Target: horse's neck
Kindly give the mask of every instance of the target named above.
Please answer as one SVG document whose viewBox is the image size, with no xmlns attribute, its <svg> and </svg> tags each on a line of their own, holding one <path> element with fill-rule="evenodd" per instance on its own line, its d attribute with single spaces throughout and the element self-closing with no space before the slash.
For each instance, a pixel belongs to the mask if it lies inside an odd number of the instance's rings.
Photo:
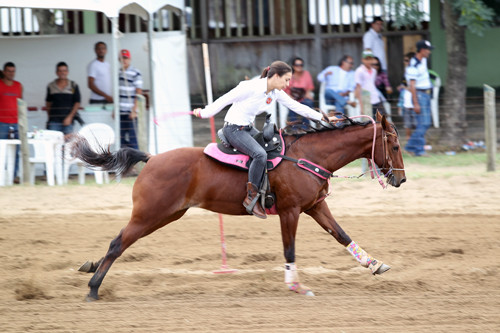
<svg viewBox="0 0 500 333">
<path fill-rule="evenodd" d="M 298 155 L 302 153 L 306 157 L 298 156 L 299 157 L 309 159 L 333 172 L 339 169 L 357 159 L 366 157 L 371 158 L 373 138 L 373 125 L 359 126 L 354 125 L 343 129 L 328 131 L 306 135 L 301 145 L 297 147 L 301 150 L 301 152 L 295 151 L 294 153 Z M 379 128 L 377 128 L 377 137 L 379 137 Z"/>
</svg>

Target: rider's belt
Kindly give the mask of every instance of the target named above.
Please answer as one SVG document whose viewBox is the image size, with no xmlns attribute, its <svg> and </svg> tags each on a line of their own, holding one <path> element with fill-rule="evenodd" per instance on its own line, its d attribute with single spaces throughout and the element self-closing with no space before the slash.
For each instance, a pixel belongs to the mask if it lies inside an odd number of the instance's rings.
<svg viewBox="0 0 500 333">
<path fill-rule="evenodd" d="M 417 89 L 417 91 L 422 92 L 427 94 L 431 94 L 432 90 L 430 88 L 428 89 Z"/>
<path fill-rule="evenodd" d="M 249 129 L 253 127 L 252 124 L 248 125 L 245 126 L 231 123 L 227 122 L 224 122 L 224 123 L 223 127 L 232 126 L 237 126 L 241 128 L 239 129 Z"/>
</svg>

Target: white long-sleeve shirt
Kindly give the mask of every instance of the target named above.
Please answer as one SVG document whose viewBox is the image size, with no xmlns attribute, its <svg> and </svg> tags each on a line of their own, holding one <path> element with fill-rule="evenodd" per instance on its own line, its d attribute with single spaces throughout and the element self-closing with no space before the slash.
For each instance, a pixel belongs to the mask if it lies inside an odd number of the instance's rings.
<svg viewBox="0 0 500 333">
<path fill-rule="evenodd" d="M 376 32 L 372 27 L 363 35 L 363 49 L 371 49 L 374 55 L 379 58 L 381 65 L 381 70 L 387 70 L 387 63 L 385 51 L 384 42 L 381 34 Z"/>
<path fill-rule="evenodd" d="M 232 104 L 225 117 L 225 121 L 229 123 L 243 126 L 252 125 L 257 115 L 268 110 L 272 106 L 274 106 L 272 102 L 276 100 L 291 110 L 307 118 L 318 120 L 322 119 L 322 115 L 307 106 L 296 101 L 291 98 L 282 90 L 275 89 L 267 93 L 267 78 L 259 78 L 261 79 L 248 80 L 240 82 L 237 86 L 200 111 L 200 118 L 208 118 L 213 116 L 219 112 L 227 105 Z"/>
</svg>

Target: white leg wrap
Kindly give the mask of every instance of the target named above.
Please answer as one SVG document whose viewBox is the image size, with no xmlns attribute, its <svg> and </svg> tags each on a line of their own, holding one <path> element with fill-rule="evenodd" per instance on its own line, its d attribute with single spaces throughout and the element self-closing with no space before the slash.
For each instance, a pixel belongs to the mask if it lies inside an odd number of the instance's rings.
<svg viewBox="0 0 500 333">
<path fill-rule="evenodd" d="M 372 257 L 357 244 L 353 241 L 346 247 L 346 248 L 348 252 L 352 254 L 353 256 L 363 267 L 370 268 L 373 274 L 382 266 L 382 262 L 377 260 L 376 259 Z"/>
<path fill-rule="evenodd" d="M 308 296 L 315 296 L 311 289 L 304 285 L 299 282 L 299 278 L 297 270 L 295 263 L 285 263 L 285 283 L 290 291 L 296 292 L 296 293 Z"/>
<path fill-rule="evenodd" d="M 295 263 L 286 263 L 285 266 L 285 283 L 290 283 L 299 282 L 299 278 L 297 270 Z"/>
</svg>

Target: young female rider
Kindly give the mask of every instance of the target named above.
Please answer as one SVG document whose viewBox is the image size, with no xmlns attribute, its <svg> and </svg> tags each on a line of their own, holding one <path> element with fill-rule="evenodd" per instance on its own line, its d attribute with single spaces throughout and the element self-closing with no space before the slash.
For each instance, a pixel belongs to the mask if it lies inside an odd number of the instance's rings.
<svg viewBox="0 0 500 333">
<path fill-rule="evenodd" d="M 224 135 L 230 144 L 242 153 L 248 154 L 251 158 L 251 163 L 249 167 L 249 181 L 247 185 L 247 196 L 242 204 L 247 208 L 258 192 L 265 171 L 267 154 L 252 136 L 258 132 L 254 127 L 255 116 L 269 109 L 274 99 L 275 100 L 304 117 L 317 120 L 322 119 L 322 115 L 305 105 L 294 100 L 282 90 L 289 85 L 292 74 L 292 68 L 283 61 L 275 61 L 263 71 L 260 79 L 242 81 L 233 89 L 203 109 L 199 108 L 193 111 L 194 116 L 202 118 L 209 118 L 221 111 L 225 106 L 232 104 L 226 115 L 223 130 Z M 263 219 L 267 217 L 265 212 L 258 200 L 252 211 L 253 215 Z"/>
</svg>

